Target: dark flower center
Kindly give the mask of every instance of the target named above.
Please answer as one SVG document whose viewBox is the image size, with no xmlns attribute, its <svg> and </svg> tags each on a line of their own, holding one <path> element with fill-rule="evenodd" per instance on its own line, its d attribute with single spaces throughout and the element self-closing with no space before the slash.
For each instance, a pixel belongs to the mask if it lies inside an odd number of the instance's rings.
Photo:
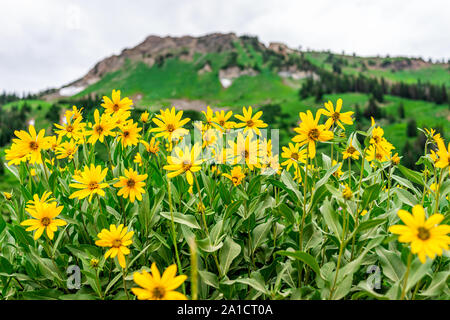
<svg viewBox="0 0 450 320">
<path fill-rule="evenodd" d="M 114 111 L 118 111 L 120 108 L 118 104 L 114 104 L 113 109 Z"/>
<path fill-rule="evenodd" d="M 95 131 L 99 134 L 100 134 L 104 131 L 103 130 L 102 126 L 98 125 L 95 127 Z"/>
<path fill-rule="evenodd" d="M 347 152 L 351 154 L 355 153 L 356 149 L 352 146 L 350 146 L 347 148 Z"/>
<path fill-rule="evenodd" d="M 46 227 L 51 223 L 51 222 L 50 218 L 46 217 L 45 217 L 41 219 L 41 224 Z"/>
<path fill-rule="evenodd" d="M 429 230 L 423 227 L 419 227 L 418 230 L 418 235 L 417 235 L 419 239 L 424 240 L 426 240 L 430 238 L 430 234 Z"/>
<path fill-rule="evenodd" d="M 185 171 L 189 171 L 192 166 L 192 164 L 188 161 L 187 160 L 183 162 L 183 170 Z"/>
<path fill-rule="evenodd" d="M 67 133 L 68 132 L 72 132 L 74 129 L 72 125 L 68 125 L 66 128 Z"/>
<path fill-rule="evenodd" d="M 129 179 L 127 182 L 127 185 L 129 188 L 133 188 L 134 187 L 136 183 L 133 179 Z"/>
<path fill-rule="evenodd" d="M 112 241 L 112 246 L 116 248 L 119 248 L 121 245 L 122 244 L 120 239 L 116 239 Z"/>
<path fill-rule="evenodd" d="M 339 119 L 340 117 L 340 113 L 336 112 L 332 114 L 332 119 L 335 121 Z"/>
<path fill-rule="evenodd" d="M 38 144 L 34 141 L 31 141 L 29 144 L 30 149 L 35 150 L 39 149 L 38 148 Z"/>
<path fill-rule="evenodd" d="M 248 127 L 250 127 L 254 126 L 254 123 L 251 119 L 246 122 Z"/>
<path fill-rule="evenodd" d="M 129 136 L 130 134 L 130 132 L 129 131 L 125 131 L 124 130 L 123 135 L 125 138 Z"/>
<path fill-rule="evenodd" d="M 158 299 L 162 299 L 165 295 L 165 289 L 162 287 L 158 287 L 158 286 L 154 288 L 152 292 L 154 298 Z"/>
<path fill-rule="evenodd" d="M 172 132 L 176 129 L 175 128 L 173 124 L 168 124 L 167 127 L 167 131 Z"/>
<path fill-rule="evenodd" d="M 91 182 L 88 184 L 88 188 L 91 190 L 97 189 L 98 187 L 98 183 L 96 182 Z"/>
<path fill-rule="evenodd" d="M 291 158 L 297 161 L 299 158 L 299 157 L 298 153 L 295 152 L 291 154 Z"/>
<path fill-rule="evenodd" d="M 313 129 L 311 129 L 308 134 L 308 138 L 312 140 L 317 140 L 319 138 L 320 134 L 319 130 L 315 128 Z"/>
</svg>

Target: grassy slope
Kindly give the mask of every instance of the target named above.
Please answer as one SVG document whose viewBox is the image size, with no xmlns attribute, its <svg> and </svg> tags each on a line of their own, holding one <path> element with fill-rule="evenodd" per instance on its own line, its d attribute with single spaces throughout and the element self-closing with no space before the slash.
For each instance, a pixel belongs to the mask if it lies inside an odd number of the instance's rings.
<svg viewBox="0 0 450 320">
<path fill-rule="evenodd" d="M 348 60 L 348 65 L 342 68 L 343 73 L 348 74 L 358 74 L 359 72 L 363 72 L 363 74 L 380 78 L 381 77 L 394 82 L 416 83 L 419 79 L 423 82 L 429 82 L 435 84 L 444 84 L 448 87 L 450 87 L 450 70 L 446 69 L 444 65 L 436 64 L 428 67 L 415 70 L 403 70 L 392 72 L 390 68 L 382 69 L 369 69 L 365 71 L 361 71 L 361 63 L 371 60 L 375 61 L 386 60 L 394 60 L 400 58 L 376 58 L 372 57 L 368 58 L 360 57 L 346 56 L 335 54 L 334 56 Z M 326 62 L 329 53 L 321 52 L 305 52 L 305 55 L 312 63 L 329 71 L 332 71 L 332 64 Z"/>
<path fill-rule="evenodd" d="M 121 89 L 124 95 L 142 94 L 143 98 L 135 104 L 139 107 L 151 106 L 155 109 L 162 105 L 167 106 L 170 99 L 200 100 L 212 106 L 225 107 L 240 111 L 242 106 L 258 106 L 270 103 L 280 104 L 284 113 L 288 114 L 293 123 L 298 120 L 298 112 L 310 109 L 319 109 L 323 103 L 316 103 L 312 97 L 299 102 L 297 92 L 300 81 L 289 80 L 290 85 L 286 85 L 286 81 L 264 67 L 261 54 L 247 43 L 236 42 L 237 60 L 239 64 L 249 67 L 258 67 L 261 71 L 257 76 L 243 76 L 234 80 L 232 85 L 226 89 L 222 88 L 218 76 L 219 69 L 227 62 L 228 53 L 196 54 L 192 62 L 170 59 L 166 60 L 162 67 L 155 66 L 149 67 L 143 63 L 133 64 L 129 62 L 123 69 L 106 75 L 103 79 L 87 88 L 74 97 L 80 97 L 92 92 L 109 95 L 112 89 Z M 385 129 L 387 137 L 399 148 L 403 147 L 406 136 L 407 118 L 415 118 L 419 127 L 434 127 L 440 125 L 444 127 L 447 137 L 450 137 L 450 125 L 447 119 L 449 113 L 447 105 L 439 106 L 429 102 L 409 100 L 386 95 L 383 106 L 388 114 L 395 115 L 396 123 L 389 123 L 385 120 L 380 123 Z M 435 64 L 433 73 L 424 70 L 398 72 L 391 74 L 398 80 L 413 81 L 416 76 L 425 81 L 432 78 L 434 82 L 440 82 L 448 71 Z M 344 101 L 344 108 L 354 111 L 354 105 L 358 103 L 363 110 L 369 99 L 369 95 L 356 93 L 326 95 L 323 100 L 336 101 L 340 96 Z M 34 110 L 37 127 L 50 129 L 51 124 L 45 119 L 45 112 L 51 104 L 43 101 L 28 100 Z M 309 52 L 305 55 L 314 63 L 331 69 L 331 65 L 324 62 L 329 54 L 321 52 Z M 354 72 L 361 61 L 374 58 L 344 56 L 349 62 L 349 66 L 343 72 Z M 397 119 L 397 109 L 401 100 L 404 104 L 406 112 L 405 119 Z M 197 72 L 207 62 L 211 65 L 213 71 L 201 75 Z M 5 105 L 6 109 L 15 103 Z M 42 106 L 42 110 L 37 110 L 38 105 Z M 365 125 L 370 123 L 364 119 Z"/>
</svg>

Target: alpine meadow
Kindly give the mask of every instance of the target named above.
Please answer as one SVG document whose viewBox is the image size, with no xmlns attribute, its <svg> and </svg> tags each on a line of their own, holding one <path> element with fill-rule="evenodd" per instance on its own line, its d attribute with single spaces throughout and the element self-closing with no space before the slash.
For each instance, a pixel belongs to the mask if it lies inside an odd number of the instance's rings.
<svg viewBox="0 0 450 320">
<path fill-rule="evenodd" d="M 163 37 L 151 35 L 138 45 L 101 60 L 81 78 L 61 87 L 21 96 L 5 91 L 0 97 L 0 300 L 52 299 L 81 300 L 450 300 L 450 61 L 427 61 L 421 58 L 378 56 L 370 57 L 289 47 L 281 43 L 262 44 L 256 36 L 215 33 L 203 36 Z M 67 281 L 68 273 L 79 272 L 79 281 Z"/>
</svg>

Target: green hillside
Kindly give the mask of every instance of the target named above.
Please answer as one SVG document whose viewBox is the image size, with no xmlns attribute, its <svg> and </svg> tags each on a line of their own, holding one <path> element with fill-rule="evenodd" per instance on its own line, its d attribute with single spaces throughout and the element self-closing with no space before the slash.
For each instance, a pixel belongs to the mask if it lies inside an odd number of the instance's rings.
<svg viewBox="0 0 450 320">
<path fill-rule="evenodd" d="M 121 89 L 122 95 L 131 97 L 137 109 L 149 109 L 155 111 L 162 107 L 178 106 L 176 101 L 195 102 L 197 111 L 209 105 L 217 108 L 222 107 L 236 111 L 241 110 L 242 106 L 251 106 L 264 109 L 272 128 L 280 128 L 282 143 L 288 143 L 289 132 L 297 125 L 299 111 L 323 107 L 323 102 L 330 100 L 334 102 L 339 98 L 343 98 L 345 110 L 355 111 L 359 128 L 368 128 L 371 119 L 366 113 L 370 98 L 374 96 L 381 115 L 376 120 L 382 124 L 388 137 L 400 152 L 408 142 L 417 148 L 421 142 L 417 135 L 407 136 L 408 123 L 414 120 L 417 127 L 437 128 L 446 138 L 450 139 L 450 112 L 448 98 L 450 75 L 448 64 L 431 64 L 420 59 L 377 57 L 372 58 L 335 54 L 324 52 L 281 52 L 269 49 L 261 45 L 255 37 L 242 37 L 232 43 L 232 50 L 213 52 L 197 52 L 189 59 L 182 58 L 179 53 L 186 50 L 181 48 L 157 57 L 157 62 L 150 66 L 142 61 L 127 60 L 118 70 L 107 73 L 98 81 L 72 97 L 53 98 L 49 102 L 37 99 L 14 101 L 0 107 L 6 112 L 28 106 L 27 118 L 35 120 L 38 128 L 46 128 L 50 133 L 52 124 L 65 109 L 73 105 L 88 109 L 100 105 L 101 96 L 111 94 L 112 89 Z M 226 88 L 221 85 L 220 74 L 231 68 L 244 72 L 252 69 L 252 74 L 244 74 L 232 79 L 232 84 Z M 317 78 L 282 77 L 280 72 L 286 70 L 314 74 Z M 404 117 L 400 117 L 400 104 L 404 109 Z"/>
</svg>

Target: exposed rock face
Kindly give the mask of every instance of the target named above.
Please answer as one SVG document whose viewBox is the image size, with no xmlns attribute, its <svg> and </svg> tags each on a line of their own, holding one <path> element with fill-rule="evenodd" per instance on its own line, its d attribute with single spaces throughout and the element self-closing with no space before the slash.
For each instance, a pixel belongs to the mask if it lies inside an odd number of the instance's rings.
<svg viewBox="0 0 450 320">
<path fill-rule="evenodd" d="M 199 75 L 206 73 L 213 71 L 212 70 L 212 69 L 209 63 L 206 63 L 199 71 L 198 69 L 198 74 L 201 74 Z"/>
<path fill-rule="evenodd" d="M 133 48 L 125 49 L 118 55 L 111 56 L 99 62 L 83 77 L 66 86 L 78 87 L 87 86 L 96 82 L 102 78 L 107 73 L 115 71 L 121 68 L 127 59 L 134 61 L 141 61 L 151 66 L 155 63 L 162 57 L 178 56 L 181 60 L 191 60 L 194 52 L 204 53 L 229 51 L 234 49 L 233 42 L 239 39 L 234 33 L 225 34 L 216 33 L 198 37 L 187 36 L 179 37 L 161 37 L 153 35 L 149 36 L 141 43 Z"/>
<path fill-rule="evenodd" d="M 299 51 L 290 48 L 286 45 L 282 43 L 275 42 L 271 42 L 268 48 L 279 54 L 286 56 L 290 54 L 298 52 Z"/>
<path fill-rule="evenodd" d="M 229 87 L 232 83 L 234 79 L 244 75 L 254 76 L 258 74 L 259 72 L 251 68 L 244 69 L 240 69 L 240 68 L 236 66 L 232 66 L 225 69 L 221 69 L 219 72 L 219 79 L 223 87 L 225 88 Z"/>
</svg>

